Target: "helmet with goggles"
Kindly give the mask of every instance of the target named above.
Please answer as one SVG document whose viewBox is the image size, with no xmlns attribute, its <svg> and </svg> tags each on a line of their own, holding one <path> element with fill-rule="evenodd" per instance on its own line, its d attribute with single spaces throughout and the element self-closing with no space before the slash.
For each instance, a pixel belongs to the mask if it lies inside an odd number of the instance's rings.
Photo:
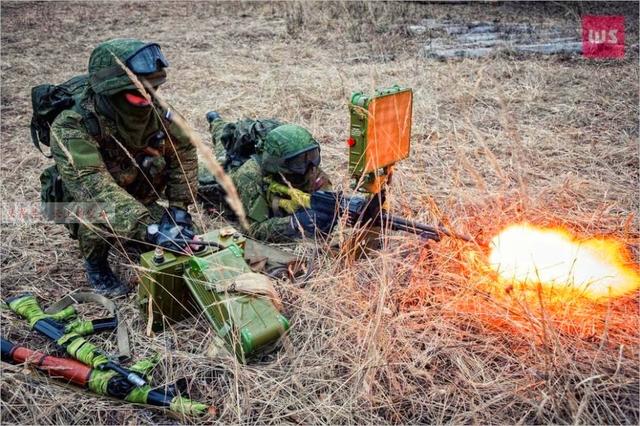
<svg viewBox="0 0 640 426">
<path fill-rule="evenodd" d="M 125 65 L 144 83 L 157 87 L 166 81 L 166 73 L 165 69 L 169 64 L 162 53 L 159 45 L 155 43 L 148 43 L 135 39 L 112 39 L 98 45 L 91 54 L 88 68 L 90 85 L 94 92 L 101 95 L 109 96 L 124 90 L 135 90 L 136 86 L 118 61 Z"/>
<path fill-rule="evenodd" d="M 300 126 L 290 124 L 286 124 L 277 127 L 268 133 L 262 146 L 262 169 L 268 173 L 276 174 L 280 173 L 289 175 L 290 174 L 304 175 L 310 166 L 319 166 L 320 162 L 320 147 L 318 143 L 307 130 Z"/>
</svg>

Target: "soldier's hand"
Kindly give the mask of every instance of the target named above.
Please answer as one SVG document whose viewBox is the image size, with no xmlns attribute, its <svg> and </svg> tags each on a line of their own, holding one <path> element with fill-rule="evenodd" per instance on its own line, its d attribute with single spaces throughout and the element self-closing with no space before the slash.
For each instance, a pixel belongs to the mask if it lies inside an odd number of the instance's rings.
<svg viewBox="0 0 640 426">
<path fill-rule="evenodd" d="M 175 207 L 170 207 L 162 217 L 159 224 L 154 224 L 149 226 L 147 232 L 147 240 L 153 244 L 174 252 L 183 253 L 192 253 L 191 247 L 184 240 L 192 240 L 196 237 L 193 228 L 193 224 L 191 216 L 186 210 Z"/>
</svg>

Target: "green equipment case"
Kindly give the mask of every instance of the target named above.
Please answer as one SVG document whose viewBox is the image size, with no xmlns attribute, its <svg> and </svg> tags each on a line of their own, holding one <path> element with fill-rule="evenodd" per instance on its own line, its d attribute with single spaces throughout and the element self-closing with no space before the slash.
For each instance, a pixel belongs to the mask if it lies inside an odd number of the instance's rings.
<svg viewBox="0 0 640 426">
<path fill-rule="evenodd" d="M 243 258 L 243 250 L 236 246 L 231 246 L 226 249 L 203 257 L 193 257 L 185 272 L 184 277 L 192 295 L 206 317 L 226 343 L 227 347 L 243 362 L 254 354 L 270 351 L 279 338 L 289 327 L 289 322 L 276 308 L 269 298 L 216 290 L 218 284 L 225 284 L 242 274 L 252 272 Z"/>
<path fill-rule="evenodd" d="M 208 248 L 192 256 L 178 255 L 168 252 L 146 252 L 141 257 L 142 274 L 138 294 L 138 302 L 143 315 L 151 315 L 152 327 L 154 331 L 162 330 L 167 323 L 180 321 L 189 318 L 200 318 L 204 316 L 224 342 L 227 349 L 243 363 L 274 348 L 283 334 L 289 329 L 289 323 L 269 298 L 236 292 L 233 287 L 222 285 L 251 270 L 244 257 L 246 238 L 231 227 L 206 233 L 202 236 L 202 240 L 218 242 L 222 248 Z"/>
</svg>

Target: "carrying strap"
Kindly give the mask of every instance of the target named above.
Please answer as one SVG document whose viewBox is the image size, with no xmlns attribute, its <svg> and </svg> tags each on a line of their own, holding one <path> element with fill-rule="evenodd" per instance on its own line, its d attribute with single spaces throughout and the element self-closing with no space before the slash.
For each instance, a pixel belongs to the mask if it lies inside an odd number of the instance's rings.
<svg viewBox="0 0 640 426">
<path fill-rule="evenodd" d="M 314 271 L 318 256 L 318 250 L 317 245 L 313 245 L 313 252 L 311 256 L 296 255 L 247 237 L 245 245 L 245 258 L 254 272 L 263 273 L 274 279 L 289 279 L 293 283 L 301 287 L 303 287 Z"/>
<path fill-rule="evenodd" d="M 40 138 L 38 134 L 32 125 L 31 128 L 31 133 L 32 141 L 34 145 L 41 153 L 41 154 L 47 158 L 52 158 L 53 156 L 52 154 L 48 154 L 44 152 L 41 146 Z"/>
<path fill-rule="evenodd" d="M 265 275 L 253 272 L 245 272 L 229 280 L 216 282 L 213 286 L 216 292 L 237 292 L 254 296 L 265 297 L 270 300 L 275 305 L 278 310 L 282 310 L 282 302 L 271 280 Z"/>
<path fill-rule="evenodd" d="M 88 133 L 100 143 L 101 143 L 104 138 L 102 127 L 95 111 L 95 109 L 90 101 L 88 96 L 84 96 L 81 100 L 77 98 L 73 109 L 82 116 L 83 122 Z"/>
<path fill-rule="evenodd" d="M 116 306 L 114 302 L 102 295 L 90 292 L 77 292 L 64 297 L 47 308 L 44 313 L 51 315 L 56 313 L 72 305 L 82 303 L 95 303 L 100 305 L 106 309 L 113 317 L 117 319 L 117 326 L 116 330 L 118 349 L 118 357 L 121 362 L 129 359 L 131 355 L 130 351 L 128 331 L 124 323 L 118 319 Z"/>
</svg>

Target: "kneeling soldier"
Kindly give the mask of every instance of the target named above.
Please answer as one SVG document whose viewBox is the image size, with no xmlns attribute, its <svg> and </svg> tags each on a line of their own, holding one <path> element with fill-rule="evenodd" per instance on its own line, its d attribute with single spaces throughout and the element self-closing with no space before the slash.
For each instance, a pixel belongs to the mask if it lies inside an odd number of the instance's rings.
<svg viewBox="0 0 640 426">
<path fill-rule="evenodd" d="M 135 84 L 141 84 L 156 89 L 165 82 L 168 63 L 158 44 L 132 39 L 113 39 L 98 45 L 90 55 L 87 87 L 76 100 L 73 107 L 60 113 L 51 126 L 51 150 L 56 167 L 47 169 L 41 178 L 44 192 L 55 186 L 56 181 L 61 181 L 64 195 L 55 199 L 85 203 L 97 203 L 107 206 L 104 223 L 94 224 L 81 223 L 71 226 L 72 236 L 78 239 L 90 285 L 98 291 L 112 295 L 124 294 L 129 290 L 111 270 L 107 260 L 110 247 L 122 248 L 125 242 L 146 241 L 176 250 L 187 249 L 184 244 L 173 241 L 171 237 L 181 234 L 190 240 L 194 233 L 191 217 L 187 210 L 196 190 L 197 180 L 197 153 L 185 134 L 173 121 L 175 112 L 161 107 L 156 99 L 139 91 Z M 161 232 L 147 239 L 147 225 L 158 222 Z M 168 199 L 169 208 L 165 209 L 156 203 L 162 194 Z M 135 83 L 124 70 L 122 63 L 139 79 Z"/>
</svg>

